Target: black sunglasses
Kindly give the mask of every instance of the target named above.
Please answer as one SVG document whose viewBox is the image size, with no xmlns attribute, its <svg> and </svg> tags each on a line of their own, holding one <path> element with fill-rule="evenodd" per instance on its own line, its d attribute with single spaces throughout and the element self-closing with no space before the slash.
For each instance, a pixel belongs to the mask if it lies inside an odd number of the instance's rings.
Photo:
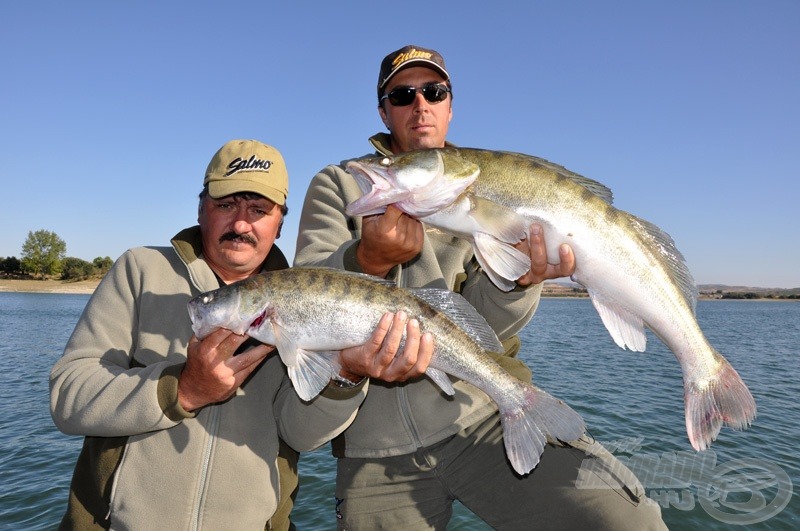
<svg viewBox="0 0 800 531">
<path fill-rule="evenodd" d="M 379 103 L 386 99 L 394 106 L 406 106 L 412 103 L 416 97 L 417 92 L 421 92 L 428 103 L 436 103 L 446 100 L 447 94 L 451 92 L 451 88 L 443 83 L 429 83 L 420 88 L 408 86 L 398 86 L 391 91 L 380 98 Z"/>
</svg>

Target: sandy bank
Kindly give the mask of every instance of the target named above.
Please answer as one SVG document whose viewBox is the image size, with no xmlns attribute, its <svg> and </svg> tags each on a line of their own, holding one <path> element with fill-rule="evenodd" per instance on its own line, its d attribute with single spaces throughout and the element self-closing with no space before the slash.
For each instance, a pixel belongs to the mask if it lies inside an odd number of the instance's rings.
<svg viewBox="0 0 800 531">
<path fill-rule="evenodd" d="M 89 294 L 93 293 L 100 279 L 89 280 L 74 282 L 67 282 L 59 280 L 30 280 L 0 279 L 0 292 L 19 292 L 42 293 L 62 293 Z"/>
</svg>

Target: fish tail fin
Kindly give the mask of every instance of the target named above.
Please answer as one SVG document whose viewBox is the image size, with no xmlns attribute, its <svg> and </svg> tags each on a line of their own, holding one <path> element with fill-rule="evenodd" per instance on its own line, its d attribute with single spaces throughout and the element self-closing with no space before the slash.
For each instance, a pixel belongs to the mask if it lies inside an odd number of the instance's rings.
<svg viewBox="0 0 800 531">
<path fill-rule="evenodd" d="M 500 415 L 506 453 L 515 471 L 521 475 L 527 474 L 536 467 L 544 450 L 547 434 L 555 439 L 567 441 L 578 439 L 585 431 L 585 424 L 580 415 L 562 401 L 529 384 L 524 393 L 525 401 L 521 408 L 511 410 L 500 408 Z"/>
<path fill-rule="evenodd" d="M 756 406 L 753 396 L 735 369 L 720 355 L 715 352 L 721 362 L 720 370 L 702 387 L 694 383 L 687 383 L 685 394 L 686 422 L 688 437 L 696 451 L 706 450 L 716 438 L 723 424 L 737 430 L 747 429 L 756 415 Z"/>
</svg>

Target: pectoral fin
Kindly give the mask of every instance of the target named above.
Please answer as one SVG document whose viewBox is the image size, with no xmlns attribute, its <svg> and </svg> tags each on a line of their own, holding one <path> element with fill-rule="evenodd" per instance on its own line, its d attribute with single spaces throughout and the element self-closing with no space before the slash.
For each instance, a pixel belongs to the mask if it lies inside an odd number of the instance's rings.
<svg viewBox="0 0 800 531">
<path fill-rule="evenodd" d="M 474 234 L 475 255 L 478 262 L 495 285 L 503 291 L 511 291 L 515 286 L 516 280 L 525 274 L 530 270 L 530 257 L 509 244 L 501 241 L 488 234 L 482 233 Z"/>
<path fill-rule="evenodd" d="M 273 322 L 273 327 L 277 348 L 282 361 L 286 365 L 288 374 L 298 395 L 305 401 L 309 401 L 319 394 L 323 388 L 327 385 L 333 376 L 339 372 L 338 352 L 315 352 L 299 348 L 291 335 L 278 324 Z"/>
</svg>

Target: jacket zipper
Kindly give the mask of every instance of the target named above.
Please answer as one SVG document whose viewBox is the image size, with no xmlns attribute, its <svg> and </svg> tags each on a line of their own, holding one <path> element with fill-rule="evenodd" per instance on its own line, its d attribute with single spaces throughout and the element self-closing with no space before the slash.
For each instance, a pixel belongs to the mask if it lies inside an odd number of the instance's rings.
<svg viewBox="0 0 800 531">
<path fill-rule="evenodd" d="M 105 520 L 110 523 L 111 515 L 114 509 L 114 505 L 119 478 L 122 469 L 126 459 L 129 440 L 127 440 L 123 448 L 123 453 L 116 470 L 113 475 L 112 484 L 112 488 L 109 497 L 108 511 L 106 515 Z"/>
<path fill-rule="evenodd" d="M 412 414 L 409 400 L 405 385 L 400 385 L 398 388 L 397 400 L 402 420 L 411 436 L 415 447 L 418 448 L 422 446 L 421 438 Z M 396 283 L 398 287 L 406 288 L 406 281 L 404 273 L 407 263 L 399 267 L 398 277 Z"/>
<path fill-rule="evenodd" d="M 201 529 L 201 513 L 207 492 L 208 477 L 212 455 L 216 440 L 219 423 L 219 409 L 216 407 L 210 407 L 208 427 L 209 435 L 206 439 L 202 457 L 201 470 L 197 488 L 197 493 L 195 497 L 196 503 L 192 510 L 191 529 L 194 531 Z"/>
</svg>

